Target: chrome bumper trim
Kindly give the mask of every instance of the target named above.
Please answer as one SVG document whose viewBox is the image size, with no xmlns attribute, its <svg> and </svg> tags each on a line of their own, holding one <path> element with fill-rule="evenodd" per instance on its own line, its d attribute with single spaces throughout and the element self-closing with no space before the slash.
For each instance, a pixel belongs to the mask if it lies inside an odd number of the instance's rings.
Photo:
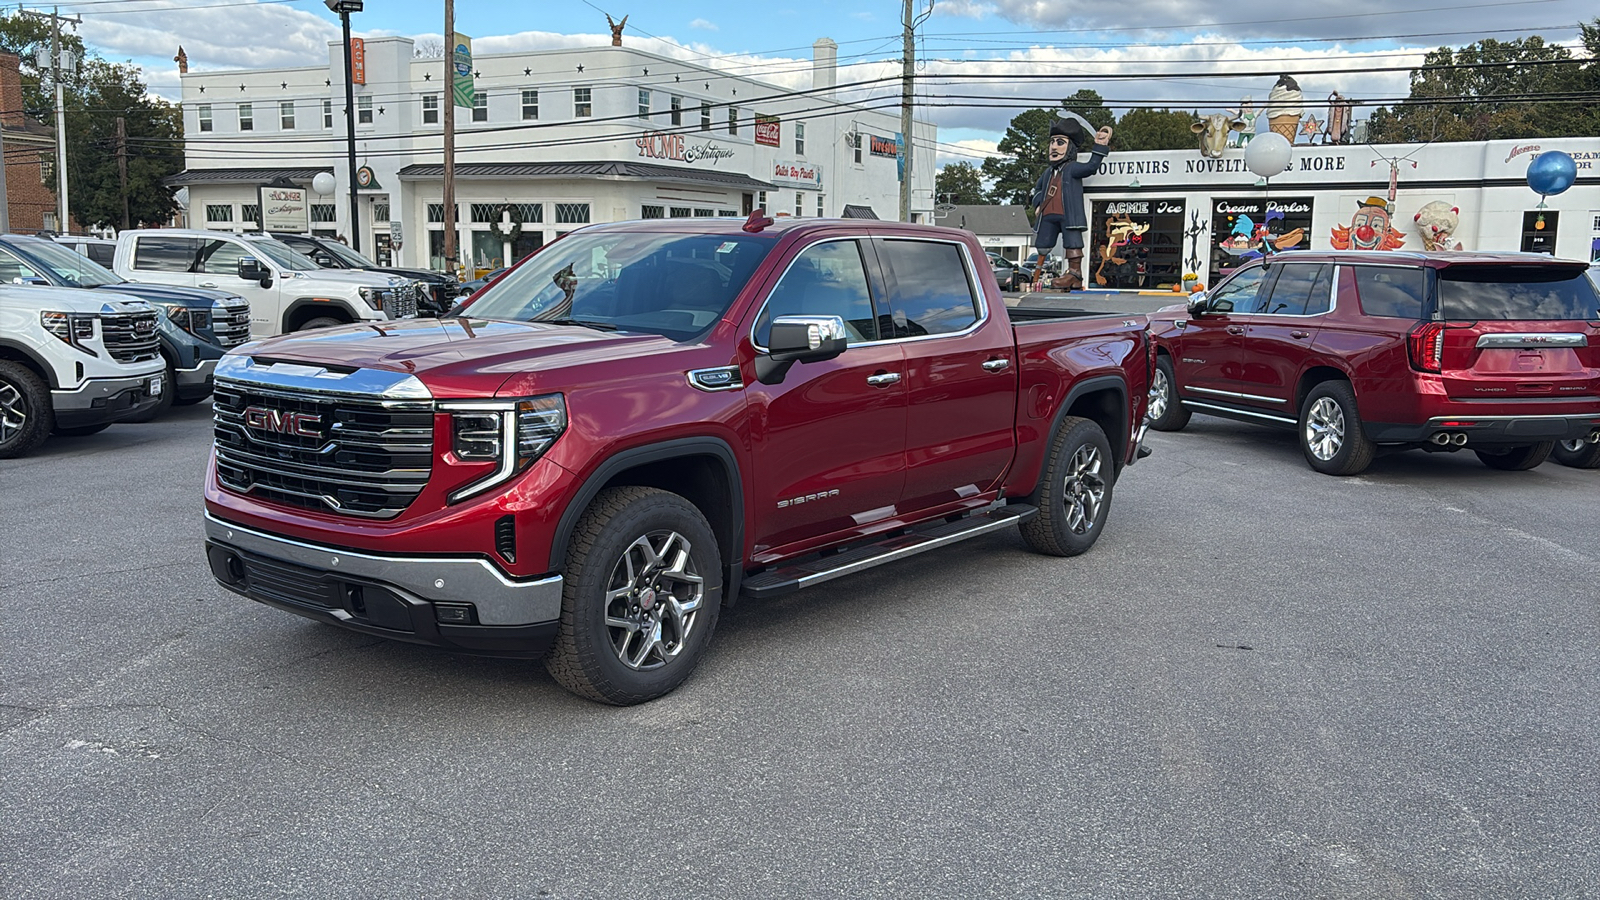
<svg viewBox="0 0 1600 900">
<path fill-rule="evenodd" d="M 385 557 L 337 549 L 278 537 L 220 520 L 209 513 L 205 514 L 206 537 L 215 543 L 290 562 L 310 569 L 346 575 L 397 587 L 425 601 L 472 602 L 476 607 L 479 625 L 531 625 L 560 619 L 563 578 L 556 574 L 530 581 L 510 581 L 486 560 L 469 558 Z"/>
<path fill-rule="evenodd" d="M 185 369 L 181 368 L 174 370 L 174 378 L 179 386 L 194 386 L 207 384 L 213 377 L 219 359 L 200 360 L 197 367 Z"/>
<path fill-rule="evenodd" d="M 137 376 L 110 378 L 90 378 L 75 389 L 52 389 L 52 404 L 56 410 L 88 410 L 94 408 L 94 401 L 112 398 L 130 390 L 147 388 L 152 378 L 162 375 L 164 370 L 159 368 L 152 372 Z M 164 385 L 163 389 L 170 389 L 170 385 Z"/>
</svg>

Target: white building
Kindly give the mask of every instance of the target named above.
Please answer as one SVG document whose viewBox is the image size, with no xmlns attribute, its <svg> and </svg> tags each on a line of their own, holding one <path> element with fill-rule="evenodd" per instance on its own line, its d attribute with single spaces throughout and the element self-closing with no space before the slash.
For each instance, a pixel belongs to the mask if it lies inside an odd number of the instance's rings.
<svg viewBox="0 0 1600 900">
<path fill-rule="evenodd" d="M 456 108 L 456 181 L 460 258 L 483 269 L 511 262 L 580 224 L 639 218 L 748 214 L 757 205 L 776 215 L 897 217 L 899 199 L 898 109 L 869 110 L 836 98 L 837 46 L 826 38 L 815 42 L 811 89 L 797 91 L 634 49 L 614 46 L 477 56 L 474 106 Z M 443 59 L 415 60 L 409 38 L 367 38 L 355 90 L 359 222 L 350 221 L 342 43 L 330 43 L 327 67 L 191 72 L 181 76 L 187 169 L 169 183 L 187 188 L 190 226 L 228 230 L 255 229 L 258 186 L 282 176 L 309 189 L 316 173 L 331 172 L 339 185 L 331 195 L 309 194 L 313 232 L 355 236 L 366 254 L 396 265 L 443 267 L 442 103 L 450 101 Z M 933 208 L 935 126 L 915 122 L 912 206 L 915 219 L 926 219 Z"/>
<path fill-rule="evenodd" d="M 1266 184 L 1244 166 L 1244 148 L 1227 148 L 1223 159 L 1204 158 L 1197 150 L 1128 152 L 1113 151 L 1084 185 L 1091 216 L 1087 243 L 1089 285 L 1094 287 L 1097 270 L 1106 276 L 1107 287 L 1162 288 L 1192 271 L 1207 285 L 1237 265 L 1239 257 L 1228 245 L 1236 232 L 1262 224 L 1265 211 L 1284 214 L 1271 228 L 1277 234 L 1302 229 L 1301 248 L 1330 249 L 1368 198 L 1382 200 L 1405 249 L 1425 249 L 1414 217 L 1425 204 L 1440 200 L 1460 218 L 1452 240 L 1468 250 L 1551 252 L 1565 258 L 1600 259 L 1600 138 L 1393 145 L 1296 145 L 1289 169 Z M 1577 182 L 1563 194 L 1547 197 L 1545 210 L 1525 179 L 1529 162 L 1542 151 L 1565 150 L 1577 160 Z M 1113 254 L 1125 263 L 1101 266 L 1108 218 L 1122 215 L 1149 229 Z M 1390 203 L 1391 174 L 1395 191 Z"/>
</svg>

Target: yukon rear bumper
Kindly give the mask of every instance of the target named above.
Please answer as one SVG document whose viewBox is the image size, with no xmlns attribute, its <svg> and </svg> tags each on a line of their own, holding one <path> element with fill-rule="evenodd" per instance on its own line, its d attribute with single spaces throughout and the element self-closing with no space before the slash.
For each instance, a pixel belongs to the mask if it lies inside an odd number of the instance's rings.
<svg viewBox="0 0 1600 900">
<path fill-rule="evenodd" d="M 473 654 L 530 658 L 544 654 L 555 638 L 560 613 L 563 580 L 560 574 L 525 580 L 511 580 L 485 559 L 466 557 L 387 557 L 294 541 L 220 520 L 206 515 L 207 557 L 214 576 L 223 587 L 267 605 L 359 632 Z"/>
<path fill-rule="evenodd" d="M 1556 415 L 1436 416 L 1421 424 L 1399 424 L 1365 423 L 1364 428 L 1370 438 L 1378 443 L 1419 443 L 1428 441 L 1436 434 L 1465 434 L 1467 445 L 1511 445 L 1550 441 L 1582 440 L 1600 428 L 1600 414 L 1591 413 L 1578 415 Z"/>
</svg>

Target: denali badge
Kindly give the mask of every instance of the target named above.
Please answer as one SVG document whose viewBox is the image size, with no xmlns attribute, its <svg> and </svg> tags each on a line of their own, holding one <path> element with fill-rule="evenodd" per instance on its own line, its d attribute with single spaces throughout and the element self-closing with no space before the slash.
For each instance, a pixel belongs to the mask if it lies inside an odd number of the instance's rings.
<svg viewBox="0 0 1600 900">
<path fill-rule="evenodd" d="M 303 437 L 320 437 L 319 427 L 321 419 L 320 415 L 289 411 L 275 410 L 253 406 L 245 409 L 244 418 L 246 426 L 258 430 Z"/>
</svg>

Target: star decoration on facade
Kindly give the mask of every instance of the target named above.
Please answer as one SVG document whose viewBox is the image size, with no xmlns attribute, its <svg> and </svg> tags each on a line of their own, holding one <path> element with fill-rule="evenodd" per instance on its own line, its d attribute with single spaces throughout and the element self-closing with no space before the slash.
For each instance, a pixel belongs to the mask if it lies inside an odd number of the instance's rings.
<svg viewBox="0 0 1600 900">
<path fill-rule="evenodd" d="M 531 68 L 525 68 L 524 72 L 525 76 L 531 76 Z"/>
<path fill-rule="evenodd" d="M 731 91 L 732 94 L 736 96 L 737 92 L 736 88 Z"/>
<path fill-rule="evenodd" d="M 241 84 L 239 87 L 240 91 L 243 92 L 247 89 L 245 84 Z"/>
<path fill-rule="evenodd" d="M 198 92 L 204 94 L 205 90 L 205 86 L 201 85 L 198 90 L 200 91 Z"/>
<path fill-rule="evenodd" d="M 674 76 L 675 83 L 681 83 L 681 77 L 677 75 Z"/>
<path fill-rule="evenodd" d="M 709 83 L 705 83 L 704 88 L 704 89 L 709 91 Z"/>
<path fill-rule="evenodd" d="M 426 81 L 431 81 L 431 77 L 432 73 L 430 72 L 425 72 L 424 77 Z"/>
<path fill-rule="evenodd" d="M 382 116 L 385 112 L 385 108 L 383 106 L 379 106 L 377 110 L 378 114 Z"/>
<path fill-rule="evenodd" d="M 325 79 L 325 86 L 331 86 L 331 79 Z"/>
<path fill-rule="evenodd" d="M 281 88 L 286 90 L 288 86 L 286 81 L 281 83 Z"/>
<path fill-rule="evenodd" d="M 576 71 L 580 73 L 584 72 L 584 65 L 580 64 L 576 66 Z"/>
<path fill-rule="evenodd" d="M 1300 133 L 1304 135 L 1313 136 L 1320 133 L 1323 123 L 1318 121 L 1314 116 L 1308 116 L 1306 120 L 1301 126 Z"/>
</svg>

